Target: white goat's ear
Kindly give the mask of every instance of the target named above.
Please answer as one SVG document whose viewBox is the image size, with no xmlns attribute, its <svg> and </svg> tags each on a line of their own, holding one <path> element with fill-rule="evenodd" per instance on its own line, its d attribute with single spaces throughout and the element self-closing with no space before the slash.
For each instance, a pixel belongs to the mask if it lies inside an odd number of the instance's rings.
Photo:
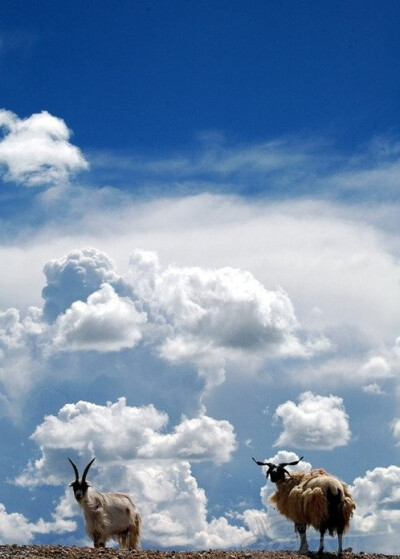
<svg viewBox="0 0 400 559">
<path fill-rule="evenodd" d="M 69 485 L 69 487 L 72 487 L 74 483 L 75 482 L 71 482 Z"/>
<path fill-rule="evenodd" d="M 86 482 L 86 483 L 90 488 L 92 485 L 92 483 L 90 482 Z"/>
</svg>

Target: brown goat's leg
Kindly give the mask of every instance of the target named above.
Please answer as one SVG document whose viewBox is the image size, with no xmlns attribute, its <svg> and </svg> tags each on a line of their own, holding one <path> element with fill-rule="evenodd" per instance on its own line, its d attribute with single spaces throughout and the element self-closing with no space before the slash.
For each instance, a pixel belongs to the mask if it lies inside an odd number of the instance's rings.
<svg viewBox="0 0 400 559">
<path fill-rule="evenodd" d="M 324 549 L 324 540 L 325 530 L 320 530 L 320 541 L 319 545 L 318 554 L 322 554 Z"/>
<path fill-rule="evenodd" d="M 342 538 L 343 534 L 342 533 L 338 533 L 338 555 L 342 555 Z"/>
<path fill-rule="evenodd" d="M 306 532 L 307 526 L 304 524 L 295 524 L 295 531 L 299 533 L 300 537 L 300 547 L 298 553 L 303 554 L 307 554 L 308 552 L 308 545 L 306 536 Z"/>
</svg>

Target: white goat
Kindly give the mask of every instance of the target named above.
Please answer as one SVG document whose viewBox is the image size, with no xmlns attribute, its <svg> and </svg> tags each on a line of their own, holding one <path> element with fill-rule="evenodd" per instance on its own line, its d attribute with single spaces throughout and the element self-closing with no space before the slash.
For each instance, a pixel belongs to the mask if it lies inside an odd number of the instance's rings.
<svg viewBox="0 0 400 559">
<path fill-rule="evenodd" d="M 141 526 L 141 518 L 134 504 L 129 496 L 121 493 L 105 493 L 94 491 L 88 491 L 90 483 L 86 481 L 87 473 L 95 458 L 90 461 L 84 470 L 81 480 L 76 465 L 68 458 L 74 470 L 76 478 L 70 485 L 73 489 L 75 498 L 82 509 L 84 515 L 86 532 L 93 542 L 95 547 L 105 547 L 107 540 L 114 539 L 119 542 L 121 548 L 130 549 L 139 549 Z"/>
<path fill-rule="evenodd" d="M 322 469 L 313 470 L 309 472 L 298 472 L 290 474 L 284 466 L 297 465 L 303 457 L 298 460 L 288 463 L 281 463 L 277 465 L 267 462 L 260 462 L 253 459 L 259 466 L 269 466 L 265 476 L 277 485 L 277 490 L 270 499 L 280 512 L 295 524 L 295 529 L 300 535 L 300 546 L 299 553 L 308 554 L 308 545 L 306 537 L 306 529 L 309 524 L 320 532 L 320 543 L 318 553 L 322 553 L 324 549 L 324 535 L 327 530 L 331 536 L 336 532 L 338 536 L 338 554 L 342 555 L 342 535 L 349 527 L 350 519 L 356 506 L 346 484 Z"/>
</svg>

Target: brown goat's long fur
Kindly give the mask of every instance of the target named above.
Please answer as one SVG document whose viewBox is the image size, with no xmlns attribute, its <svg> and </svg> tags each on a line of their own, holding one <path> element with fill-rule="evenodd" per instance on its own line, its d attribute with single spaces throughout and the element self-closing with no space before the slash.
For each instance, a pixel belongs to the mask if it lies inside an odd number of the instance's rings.
<svg viewBox="0 0 400 559">
<path fill-rule="evenodd" d="M 290 477 L 286 477 L 283 481 L 277 483 L 277 491 L 271 496 L 270 500 L 283 515 L 296 524 L 304 524 L 313 526 L 317 531 L 328 530 L 331 536 L 335 533 L 344 533 L 349 527 L 350 519 L 356 506 L 346 484 L 322 469 L 317 469 L 307 473 L 301 472 L 292 473 Z M 330 507 L 330 503 L 335 504 Z"/>
</svg>

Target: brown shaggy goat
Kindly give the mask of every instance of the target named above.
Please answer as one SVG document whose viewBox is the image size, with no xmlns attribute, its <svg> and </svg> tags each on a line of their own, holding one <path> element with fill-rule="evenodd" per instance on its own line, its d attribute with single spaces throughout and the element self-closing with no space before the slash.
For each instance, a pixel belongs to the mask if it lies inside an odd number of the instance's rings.
<svg viewBox="0 0 400 559">
<path fill-rule="evenodd" d="M 275 505 L 279 512 L 295 523 L 295 530 L 299 533 L 301 541 L 299 553 L 308 554 L 308 545 L 306 537 L 307 526 L 312 525 L 320 534 L 320 543 L 318 553 L 322 553 L 324 549 L 324 535 L 327 530 L 332 537 L 336 532 L 338 536 L 338 554 L 342 554 L 342 535 L 348 530 L 351 516 L 356 507 L 346 483 L 331 475 L 322 469 L 317 469 L 310 472 L 298 472 L 290 474 L 285 468 L 285 466 L 298 464 L 302 457 L 298 461 L 276 465 L 272 463 L 254 461 L 259 465 L 268 467 L 266 477 L 276 484 L 277 489 L 270 499 L 271 503 Z"/>
</svg>

